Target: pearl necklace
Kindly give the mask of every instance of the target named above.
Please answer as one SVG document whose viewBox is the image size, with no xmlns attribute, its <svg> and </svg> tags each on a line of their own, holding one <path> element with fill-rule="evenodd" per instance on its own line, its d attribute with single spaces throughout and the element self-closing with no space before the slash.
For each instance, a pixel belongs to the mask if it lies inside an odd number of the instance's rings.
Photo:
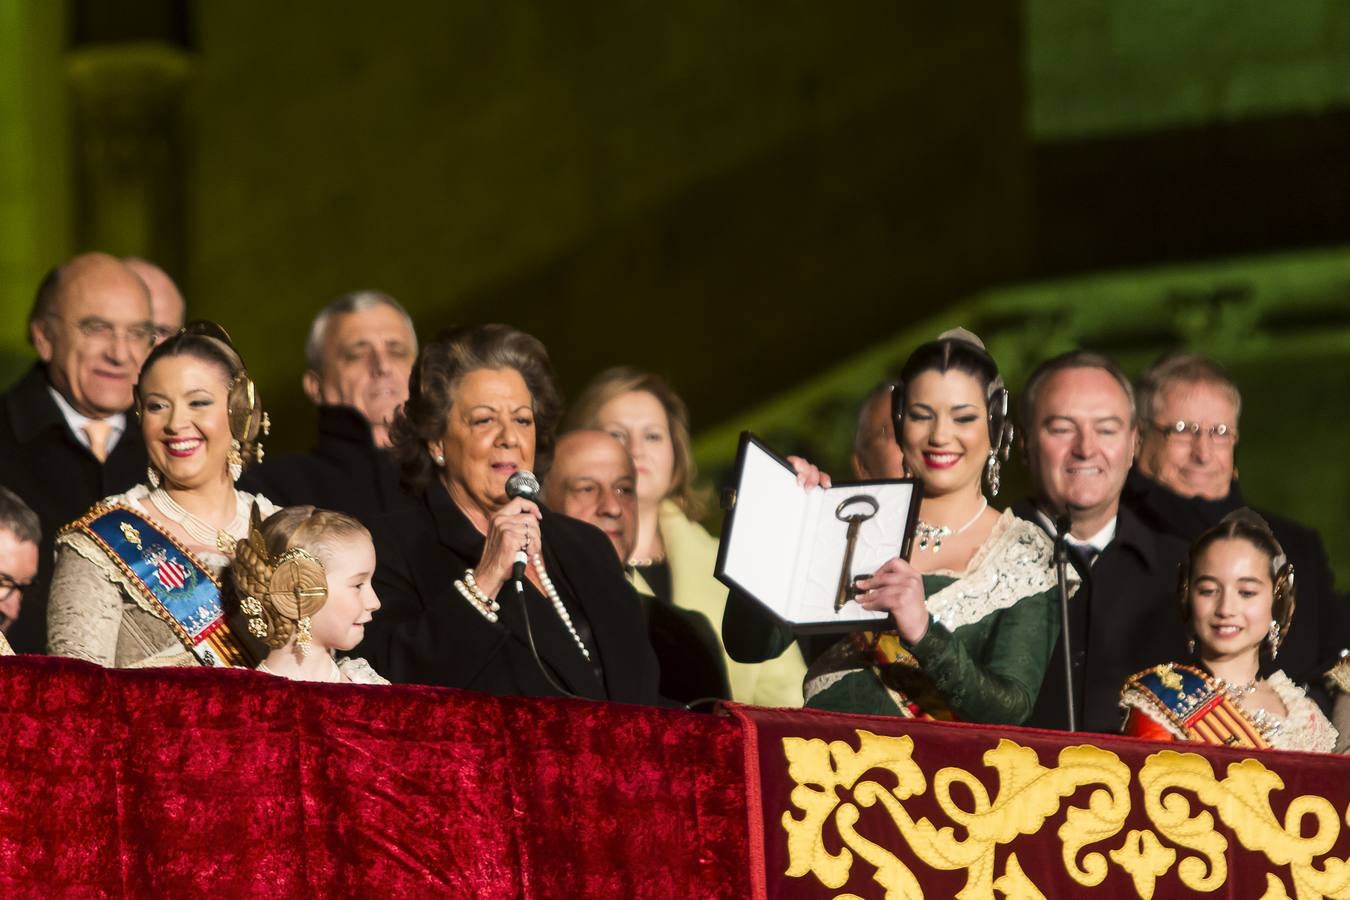
<svg viewBox="0 0 1350 900">
<path fill-rule="evenodd" d="M 342 672 L 332 655 L 328 655 L 330 670 L 324 678 L 310 679 L 288 676 L 277 672 L 268 667 L 265 660 L 257 665 L 256 669 L 276 677 L 286 678 L 290 680 L 309 681 L 320 683 L 337 683 L 342 681 L 344 677 Z"/>
<path fill-rule="evenodd" d="M 570 634 L 583 657 L 589 661 L 590 654 L 574 625 L 570 616 L 546 570 L 541 556 L 536 553 L 531 556 L 532 564 L 556 613 Z M 499 617 L 500 605 L 497 600 L 487 596 L 479 587 L 475 579 L 473 569 L 468 569 L 462 579 L 454 581 L 454 586 L 464 598 L 472 604 L 489 622 L 496 623 Z"/>
<path fill-rule="evenodd" d="M 225 528 L 218 529 L 188 511 L 175 501 L 161 486 L 149 492 L 149 498 L 165 517 L 179 525 L 188 535 L 202 545 L 215 545 L 223 554 L 233 555 L 236 539 L 232 533 L 246 533 L 249 506 L 242 492 L 235 491 L 236 507 L 235 516 Z"/>
<path fill-rule="evenodd" d="M 541 556 L 536 552 L 531 558 L 534 568 L 542 583 L 555 611 L 571 635 L 583 657 L 589 661 L 591 657 L 588 650 L 573 624 L 572 620 L 544 566 Z"/>
<path fill-rule="evenodd" d="M 916 535 L 918 539 L 917 550 L 926 552 L 930 547 L 934 553 L 940 552 L 944 538 L 958 536 L 968 530 L 975 523 L 988 507 L 988 500 L 982 496 L 980 507 L 976 512 L 965 524 L 954 530 L 947 526 L 936 526 L 920 520 L 916 524 Z"/>
</svg>

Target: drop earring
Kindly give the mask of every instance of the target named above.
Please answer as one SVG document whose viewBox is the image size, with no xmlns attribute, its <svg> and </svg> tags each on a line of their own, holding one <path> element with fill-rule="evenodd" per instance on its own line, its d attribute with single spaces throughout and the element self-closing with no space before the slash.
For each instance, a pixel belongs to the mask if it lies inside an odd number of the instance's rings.
<svg viewBox="0 0 1350 900">
<path fill-rule="evenodd" d="M 1268 644 L 1272 661 L 1276 659 L 1281 643 L 1281 630 L 1279 624 L 1276 620 L 1272 619 L 1267 637 Z"/>
<path fill-rule="evenodd" d="M 985 477 L 988 484 L 991 496 L 997 497 L 1001 484 L 1001 463 L 999 462 L 996 450 L 991 450 L 988 457 L 985 468 Z"/>
<path fill-rule="evenodd" d="M 227 454 L 227 463 L 230 474 L 233 481 L 237 482 L 241 476 L 243 459 L 242 456 L 242 447 L 238 439 L 232 439 L 230 448 Z"/>
<path fill-rule="evenodd" d="M 147 466 L 147 482 L 153 491 L 154 490 L 159 488 L 161 483 L 161 479 L 159 474 L 153 466 Z"/>
</svg>

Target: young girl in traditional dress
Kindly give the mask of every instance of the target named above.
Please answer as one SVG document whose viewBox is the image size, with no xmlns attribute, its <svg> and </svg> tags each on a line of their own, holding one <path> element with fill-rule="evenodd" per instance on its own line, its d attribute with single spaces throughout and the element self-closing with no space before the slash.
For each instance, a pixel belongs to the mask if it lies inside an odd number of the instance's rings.
<svg viewBox="0 0 1350 900">
<path fill-rule="evenodd" d="M 250 632 L 272 649 L 257 670 L 294 680 L 372 684 L 388 684 L 362 658 L 336 658 L 336 652 L 353 650 L 364 635 L 364 627 L 381 604 L 370 584 L 377 558 L 368 530 L 351 516 L 307 506 L 285 508 L 262 523 L 255 514 L 247 541 L 240 541 L 230 568 L 231 583 Z"/>
<path fill-rule="evenodd" d="M 1337 742 L 1336 730 L 1313 701 L 1279 669 L 1262 678 L 1262 655 L 1275 660 L 1289 627 L 1295 604 L 1294 569 L 1263 519 L 1244 508 L 1229 515 L 1194 541 L 1182 574 L 1179 598 L 1200 666 L 1175 663 L 1160 665 L 1132 676 L 1122 689 L 1121 704 L 1126 711 L 1124 733 L 1161 740 L 1194 741 L 1228 746 L 1330 752 Z"/>
</svg>

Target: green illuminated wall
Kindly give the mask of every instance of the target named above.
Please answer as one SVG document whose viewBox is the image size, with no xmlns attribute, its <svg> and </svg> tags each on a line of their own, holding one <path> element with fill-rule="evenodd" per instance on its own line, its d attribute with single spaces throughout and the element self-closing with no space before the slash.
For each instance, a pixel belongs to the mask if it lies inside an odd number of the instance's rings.
<svg viewBox="0 0 1350 900">
<path fill-rule="evenodd" d="M 1192 126 L 1202 123 L 1292 114 L 1313 115 L 1350 104 L 1350 5 L 1340 0 L 1307 0 L 1276 4 L 1251 0 L 1092 0 L 1088 2 L 1026 0 L 1030 129 L 1039 141 Z"/>
<path fill-rule="evenodd" d="M 69 252 L 71 228 L 66 105 L 59 51 L 63 21 L 60 5 L 6 0 L 0 3 L 0 373 L 10 373 L 27 364 L 29 353 L 24 325 L 36 284 L 52 262 Z"/>
</svg>

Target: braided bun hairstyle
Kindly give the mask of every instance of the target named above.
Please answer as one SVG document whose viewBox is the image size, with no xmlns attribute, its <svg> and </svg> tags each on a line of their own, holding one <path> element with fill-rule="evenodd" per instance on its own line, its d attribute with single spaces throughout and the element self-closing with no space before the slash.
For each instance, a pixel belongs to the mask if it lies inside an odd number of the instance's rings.
<svg viewBox="0 0 1350 900">
<path fill-rule="evenodd" d="M 249 618 L 249 630 L 272 649 L 286 647 L 294 637 L 307 644 L 309 620 L 322 609 L 327 599 L 327 581 L 324 560 L 332 561 L 333 547 L 338 540 L 357 535 L 369 537 L 369 533 L 358 521 L 347 515 L 310 506 L 289 507 L 279 511 L 262 523 L 255 504 L 252 514 L 253 520 L 248 539 L 237 544 L 235 557 L 229 568 L 229 582 L 241 609 Z"/>
</svg>

